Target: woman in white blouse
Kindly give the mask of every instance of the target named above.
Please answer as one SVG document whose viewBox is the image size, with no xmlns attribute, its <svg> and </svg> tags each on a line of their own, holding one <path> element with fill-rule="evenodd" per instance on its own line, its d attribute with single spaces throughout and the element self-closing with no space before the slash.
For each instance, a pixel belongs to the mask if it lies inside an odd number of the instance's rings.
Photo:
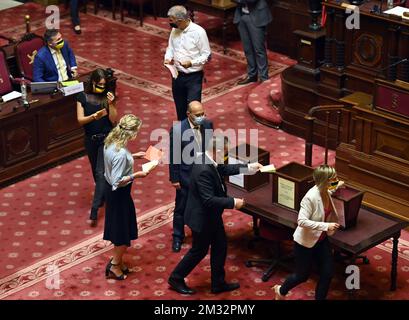
<svg viewBox="0 0 409 320">
<path fill-rule="evenodd" d="M 135 116 L 130 114 L 124 116 L 120 119 L 119 123 L 109 134 L 105 140 L 104 154 L 105 174 L 105 205 L 106 203 L 104 234 L 103 239 L 111 241 L 114 245 L 114 255 L 106 267 L 106 277 L 112 277 L 118 280 L 124 280 L 129 271 L 122 261 L 123 254 L 130 245 L 131 240 L 135 240 L 138 236 L 136 216 L 134 204 L 131 195 L 131 187 L 134 179 L 146 177 L 148 173 L 143 171 L 133 172 L 134 157 L 139 158 L 143 157 L 146 153 L 142 152 L 131 154 L 126 147 L 129 140 L 135 139 L 142 124 L 141 120 Z"/>
<path fill-rule="evenodd" d="M 320 278 L 316 286 L 315 295 L 315 300 L 322 300 L 326 298 L 334 270 L 332 250 L 327 235 L 331 235 L 339 228 L 339 224 L 333 221 L 337 221 L 337 213 L 331 198 L 331 193 L 344 183 L 338 180 L 336 172 L 333 167 L 326 165 L 322 165 L 314 170 L 313 175 L 315 186 L 310 189 L 301 201 L 301 206 L 298 217 L 298 226 L 295 231 L 294 236 L 294 252 L 296 265 L 296 269 L 294 273 L 287 277 L 283 285 L 275 285 L 274 288 L 276 301 L 284 298 L 291 289 L 308 280 L 313 262 L 318 263 L 319 274 Z"/>
</svg>

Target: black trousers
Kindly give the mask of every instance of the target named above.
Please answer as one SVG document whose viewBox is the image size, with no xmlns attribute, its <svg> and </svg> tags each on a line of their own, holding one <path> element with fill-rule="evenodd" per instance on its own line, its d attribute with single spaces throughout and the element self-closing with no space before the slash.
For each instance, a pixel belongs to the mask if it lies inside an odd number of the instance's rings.
<svg viewBox="0 0 409 320">
<path fill-rule="evenodd" d="M 203 78 L 203 71 L 200 71 L 188 74 L 179 73 L 179 75 L 176 79 L 172 79 L 172 89 L 173 97 L 175 102 L 177 115 L 178 120 L 183 120 L 187 117 L 186 113 L 189 103 L 196 100 L 201 101 L 202 86 Z"/>
<path fill-rule="evenodd" d="M 211 268 L 211 283 L 212 287 L 217 287 L 225 283 L 225 272 L 224 268 L 227 252 L 227 241 L 223 223 L 221 222 L 208 226 L 200 232 L 192 232 L 192 247 L 176 267 L 170 276 L 176 279 L 183 279 L 188 276 L 191 272 L 200 262 L 206 255 L 211 246 L 210 260 Z"/>
<path fill-rule="evenodd" d="M 104 143 L 104 137 L 97 140 L 92 140 L 91 137 L 85 136 L 85 147 L 91 166 L 94 180 L 95 184 L 94 195 L 91 210 L 90 219 L 94 220 L 97 219 L 98 209 L 102 204 L 104 200 L 104 186 L 105 182 L 104 173 L 104 157 L 103 153 Z"/>
<path fill-rule="evenodd" d="M 333 256 L 331 246 L 327 237 L 325 239 L 317 243 L 311 248 L 307 248 L 295 242 L 294 247 L 294 251 L 296 266 L 295 273 L 287 277 L 280 290 L 281 295 L 286 295 L 291 289 L 308 280 L 313 262 L 317 263 L 319 271 L 319 280 L 316 287 L 315 294 L 315 300 L 322 300 L 326 299 L 330 284 L 333 276 L 334 268 Z"/>
<path fill-rule="evenodd" d="M 183 241 L 185 236 L 184 229 L 184 213 L 186 205 L 188 193 L 188 188 L 183 186 L 180 188 L 182 189 L 176 190 L 175 206 L 173 220 L 173 240 L 176 241 Z"/>
</svg>

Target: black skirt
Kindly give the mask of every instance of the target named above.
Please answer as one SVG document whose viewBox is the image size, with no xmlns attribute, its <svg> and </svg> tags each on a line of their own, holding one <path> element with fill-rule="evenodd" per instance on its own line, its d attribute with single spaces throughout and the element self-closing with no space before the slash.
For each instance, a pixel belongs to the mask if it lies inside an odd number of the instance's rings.
<svg viewBox="0 0 409 320">
<path fill-rule="evenodd" d="M 131 190 L 132 184 L 128 184 L 127 186 L 118 188 L 114 191 L 112 191 L 112 187 L 109 183 L 105 181 L 105 222 L 103 239 L 110 241 L 116 246 L 120 246 L 124 245 L 129 247 L 131 240 L 137 239 L 138 235 L 136 214 L 134 204 L 131 195 Z"/>
</svg>

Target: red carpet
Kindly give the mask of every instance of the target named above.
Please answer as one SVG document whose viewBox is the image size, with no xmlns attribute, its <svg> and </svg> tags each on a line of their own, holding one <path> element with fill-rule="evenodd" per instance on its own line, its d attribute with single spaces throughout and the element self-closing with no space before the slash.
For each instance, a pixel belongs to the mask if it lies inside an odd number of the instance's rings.
<svg viewBox="0 0 409 320">
<path fill-rule="evenodd" d="M 104 280 L 102 274 L 110 248 L 100 240 L 103 222 L 103 210 L 98 228 L 89 228 L 86 222 L 92 197 L 93 183 L 87 158 L 80 158 L 4 189 L 0 190 L 0 236 L 2 243 L 0 250 L 0 298 L 15 299 L 51 299 L 63 294 L 63 298 L 128 298 L 132 299 L 157 298 L 185 298 L 168 291 L 164 281 L 180 256 L 170 253 L 171 223 L 161 226 L 160 222 L 170 220 L 170 213 L 156 213 L 154 209 L 171 203 L 174 198 L 174 191 L 168 181 L 168 167 L 160 166 L 147 178 L 136 182 L 133 189 L 135 205 L 138 211 L 139 228 L 145 232 L 135 244 L 137 251 L 131 250 L 126 258 L 141 275 L 137 272 L 124 282 L 119 283 Z M 171 93 L 169 76 L 161 67 L 168 31 L 166 19 L 158 19 L 153 26 L 153 19 L 149 18 L 141 29 L 135 20 L 127 19 L 127 25 L 111 21 L 104 10 L 97 17 L 90 14 L 81 15 L 84 33 L 78 37 L 72 32 L 70 20 L 66 16 L 61 23 L 63 35 L 69 40 L 76 54 L 82 72 L 91 70 L 99 66 L 114 68 L 119 79 L 119 91 L 118 109 L 120 114 L 134 113 L 142 118 L 143 124 L 139 138 L 131 146 L 131 150 L 145 150 L 150 144 L 150 132 L 158 127 L 167 130 L 176 116 Z M 236 87 L 236 80 L 245 74 L 246 67 L 244 55 L 235 49 L 229 49 L 226 56 L 222 55 L 222 47 L 213 43 L 213 60 L 206 70 L 207 81 L 203 95 L 207 114 L 214 122 L 217 129 L 258 129 L 260 147 L 270 150 L 270 161 L 278 167 L 291 161 L 303 162 L 304 156 L 304 140 L 259 124 L 253 120 L 247 109 L 247 101 L 253 86 Z M 251 252 L 239 249 L 244 246 L 250 235 L 249 218 L 238 212 L 226 221 L 232 243 L 227 269 L 229 279 L 237 279 L 243 284 L 237 299 L 248 299 L 271 298 L 270 284 L 260 283 L 258 271 L 244 269 L 243 262 Z M 43 9 L 37 5 L 29 4 L 0 12 L 0 26 L 10 26 L 4 33 L 16 35 L 25 31 L 18 16 L 30 12 L 33 18 L 32 30 L 43 34 Z M 58 292 L 44 290 L 47 263 L 58 261 L 64 282 Z M 395 293 L 395 297 L 403 296 L 407 287 L 408 255 L 407 243 L 402 242 L 399 275 L 400 289 Z M 293 61 L 281 55 L 270 53 L 270 76 L 278 74 Z M 196 269 L 197 278 L 191 278 L 192 284 L 208 291 L 208 273 L 201 273 Z M 381 249 L 374 249 L 381 259 L 374 267 L 383 266 L 384 271 L 373 270 L 375 276 L 382 271 L 388 277 L 389 261 Z M 386 290 L 387 284 L 379 286 L 375 292 L 367 291 L 381 298 L 388 298 Z M 322 147 L 314 149 L 314 164 L 322 163 Z M 313 284 L 296 290 L 300 298 L 305 298 Z M 4 17 L 17 17 L 3 25 Z M 240 42 L 228 44 L 240 50 Z M 235 294 L 219 296 L 223 298 L 233 298 Z M 332 298 L 345 298 L 344 294 L 336 295 Z M 214 296 L 200 295 L 194 298 L 205 298 Z M 366 284 L 374 282 L 370 277 Z M 334 162 L 334 153 L 329 158 Z M 209 263 L 205 259 L 203 266 Z M 200 19 L 207 18 L 201 14 Z"/>
</svg>

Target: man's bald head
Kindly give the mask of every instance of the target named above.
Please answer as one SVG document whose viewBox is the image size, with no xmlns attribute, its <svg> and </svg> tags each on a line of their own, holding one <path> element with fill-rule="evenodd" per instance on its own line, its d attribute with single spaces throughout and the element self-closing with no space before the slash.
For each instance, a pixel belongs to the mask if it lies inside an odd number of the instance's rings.
<svg viewBox="0 0 409 320">
<path fill-rule="evenodd" d="M 193 101 L 189 103 L 187 113 L 195 116 L 199 116 L 204 115 L 204 109 L 202 103 L 198 101 Z"/>
</svg>

